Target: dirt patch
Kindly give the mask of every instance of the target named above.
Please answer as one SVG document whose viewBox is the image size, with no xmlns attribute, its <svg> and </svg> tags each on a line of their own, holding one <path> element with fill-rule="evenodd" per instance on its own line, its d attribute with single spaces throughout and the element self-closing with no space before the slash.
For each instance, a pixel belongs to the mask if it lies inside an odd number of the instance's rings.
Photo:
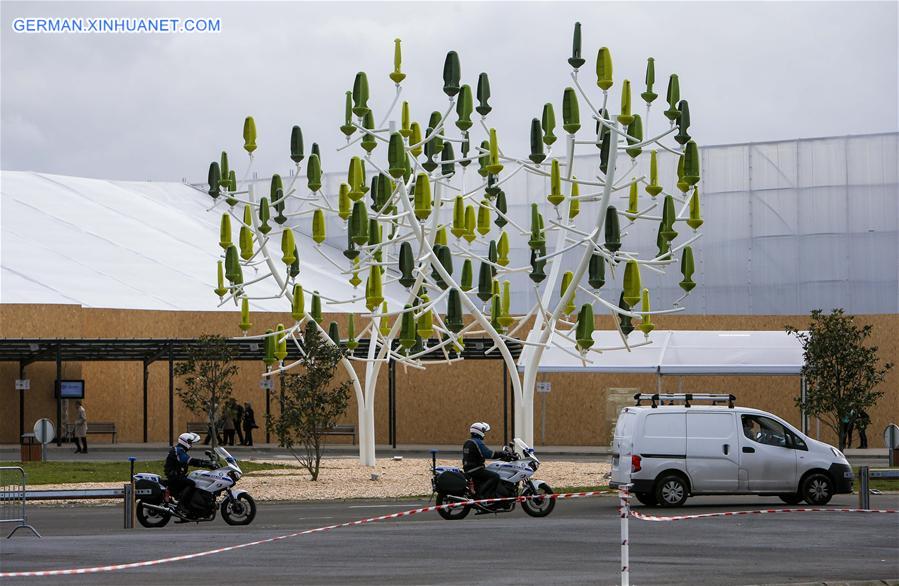
<svg viewBox="0 0 899 586">
<path fill-rule="evenodd" d="M 312 482 L 306 472 L 289 461 L 260 461 L 292 466 L 288 469 L 266 470 L 249 473 L 242 478 L 237 486 L 249 492 L 258 501 L 326 500 L 360 498 L 399 498 L 429 494 L 431 490 L 430 460 L 425 458 L 403 458 L 402 460 L 380 459 L 374 468 L 363 466 L 353 459 L 334 459 L 323 461 L 318 481 Z M 607 463 L 559 461 L 543 461 L 536 477 L 547 482 L 551 487 L 604 485 L 608 482 L 604 476 L 610 470 Z M 122 487 L 122 482 L 41 485 L 31 488 L 44 490 L 55 489 L 110 488 Z M 438 459 L 438 465 L 459 466 L 458 459 Z M 374 481 L 371 475 L 378 475 Z"/>
</svg>

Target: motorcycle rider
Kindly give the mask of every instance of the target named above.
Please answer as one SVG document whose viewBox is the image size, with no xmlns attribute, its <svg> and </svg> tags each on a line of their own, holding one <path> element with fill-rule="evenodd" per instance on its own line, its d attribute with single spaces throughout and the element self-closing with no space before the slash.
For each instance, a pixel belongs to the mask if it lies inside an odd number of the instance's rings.
<svg viewBox="0 0 899 586">
<path fill-rule="evenodd" d="M 201 438 L 195 433 L 188 432 L 180 435 L 177 444 L 171 447 L 165 461 L 164 470 L 166 477 L 166 484 L 170 493 L 176 497 L 181 511 L 189 515 L 196 513 L 192 509 L 190 502 L 194 492 L 195 482 L 187 477 L 189 466 L 214 468 L 214 463 L 210 460 L 190 457 L 189 452 L 193 444 L 199 442 Z"/>
<path fill-rule="evenodd" d="M 485 435 L 491 429 L 489 424 L 482 422 L 475 422 L 470 427 L 470 437 L 463 446 L 463 471 L 475 481 L 477 499 L 492 498 L 496 496 L 496 491 L 500 478 L 497 473 L 485 468 L 485 459 L 507 459 L 508 453 L 505 447 L 501 450 L 493 451 L 485 445 L 483 440 Z"/>
</svg>

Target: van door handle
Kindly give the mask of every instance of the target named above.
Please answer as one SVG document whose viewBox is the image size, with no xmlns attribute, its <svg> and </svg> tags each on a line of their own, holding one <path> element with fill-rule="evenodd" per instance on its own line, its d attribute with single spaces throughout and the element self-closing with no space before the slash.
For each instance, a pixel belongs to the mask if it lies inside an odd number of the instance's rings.
<svg viewBox="0 0 899 586">
<path fill-rule="evenodd" d="M 755 449 L 752 447 L 743 447 L 742 450 L 743 453 L 755 453 Z"/>
<path fill-rule="evenodd" d="M 723 452 L 726 456 L 729 452 L 729 444 L 723 444 Z"/>
</svg>

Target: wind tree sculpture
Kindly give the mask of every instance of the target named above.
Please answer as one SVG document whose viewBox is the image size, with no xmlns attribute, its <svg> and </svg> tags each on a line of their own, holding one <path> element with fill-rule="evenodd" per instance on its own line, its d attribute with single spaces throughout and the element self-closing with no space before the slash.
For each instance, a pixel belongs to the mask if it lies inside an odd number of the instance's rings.
<svg viewBox="0 0 899 586">
<path fill-rule="evenodd" d="M 465 336 L 489 336 L 511 373 L 519 371 L 506 342 L 523 342 L 523 378 L 511 377 L 515 400 L 514 427 L 526 442 L 533 444 L 533 400 L 536 374 L 543 351 L 552 344 L 587 361 L 605 351 L 648 344 L 654 316 L 683 310 L 680 303 L 695 286 L 692 244 L 699 233 L 675 245 L 677 223 L 684 222 L 695 232 L 700 226 L 699 150 L 689 134 L 690 113 L 687 101 L 680 98 L 678 75 L 669 76 L 663 128 L 650 135 L 655 80 L 654 59 L 648 58 L 645 74 L 645 115 L 634 113 L 630 80 L 620 82 L 620 111 L 611 113 L 612 59 L 608 47 L 599 48 L 596 64 L 597 95 L 592 100 L 578 79 L 582 65 L 580 23 L 575 23 L 570 68 L 571 85 L 562 92 L 560 137 L 553 103 L 543 104 L 541 115 L 530 121 L 530 153 L 524 158 L 505 153 L 487 118 L 493 109 L 488 74 L 480 72 L 475 85 L 463 84 L 458 53 L 449 51 L 443 69 L 443 91 L 449 99 L 444 111 L 432 111 L 426 125 L 413 120 L 410 104 L 401 100 L 404 79 L 400 39 L 395 40 L 392 101 L 376 125 L 365 71 L 356 74 L 352 90 L 345 94 L 344 150 L 359 145 L 336 195 L 322 190 L 322 156 L 316 144 L 307 156 L 300 126 L 292 127 L 289 156 L 297 168 L 286 188 L 280 175 L 272 175 L 270 191 L 259 198 L 253 181 L 240 188 L 226 153 L 209 167 L 209 195 L 223 208 L 217 293 L 223 304 L 233 301 L 242 308 L 241 330 L 250 329 L 250 286 L 271 278 L 289 304 L 295 323 L 273 327 L 263 336 L 268 377 L 296 366 L 285 363 L 287 343 L 298 344 L 296 332 L 310 319 L 322 328 L 322 295 L 303 287 L 302 258 L 311 252 L 298 249 L 295 233 L 310 220 L 315 253 L 349 280 L 361 293 L 350 299 L 325 299 L 330 305 L 365 306 L 361 316 L 350 314 L 344 338 L 333 321 L 326 331 L 332 341 L 350 350 L 343 362 L 358 401 L 359 457 L 364 465 L 375 465 L 374 400 L 379 368 L 390 360 L 418 370 L 427 362 L 451 363 L 460 360 Z M 529 225 L 510 216 L 504 184 L 521 171 L 550 180 L 545 204 L 531 204 Z M 650 290 L 641 286 L 641 270 L 661 272 L 678 262 L 684 295 L 668 310 L 650 310 Z M 629 226 L 638 222 L 657 223 L 657 254 L 645 259 L 622 246 Z M 537 302 L 523 315 L 510 315 L 510 275 L 525 272 L 533 283 Z M 346 232 L 345 260 L 332 258 L 319 246 L 326 238 L 326 215 L 338 215 Z M 609 312 L 623 342 L 619 348 L 594 348 L 595 309 Z M 677 189 L 666 190 L 659 180 L 658 150 L 677 156 Z M 599 165 L 574 174 L 577 147 L 599 148 Z M 510 266 L 511 238 L 528 239 L 530 264 Z M 387 307 L 383 285 L 397 281 L 408 292 L 404 307 Z M 256 145 L 255 119 L 246 117 L 243 134 L 250 176 Z M 584 105 L 597 131 L 587 140 L 577 140 Z M 617 300 L 602 295 L 608 281 L 622 286 Z M 590 216 L 587 230 L 575 227 L 578 214 Z M 637 327 L 646 339 L 629 343 L 628 335 Z M 576 259 L 575 270 L 562 272 L 564 258 Z M 260 276 L 244 281 L 243 271 L 250 266 Z M 561 137 L 565 154 L 554 154 L 553 146 Z M 473 162 L 476 170 L 475 184 L 465 176 Z M 232 242 L 232 221 L 239 225 L 239 239 Z M 353 362 L 364 363 L 364 375 L 358 377 Z M 305 160 L 305 188 L 297 183 Z M 624 210 L 612 204 L 614 198 L 628 201 Z M 648 173 L 640 173 L 641 162 L 648 158 Z M 626 156 L 627 169 L 618 169 L 621 155 Z M 369 341 L 364 355 L 359 340 Z M 673 134 L 673 144 L 662 143 Z"/>
</svg>

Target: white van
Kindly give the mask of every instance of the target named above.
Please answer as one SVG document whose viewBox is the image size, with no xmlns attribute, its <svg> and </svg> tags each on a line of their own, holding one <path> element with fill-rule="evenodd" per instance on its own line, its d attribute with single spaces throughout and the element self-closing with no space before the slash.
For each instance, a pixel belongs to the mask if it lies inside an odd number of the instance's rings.
<svg viewBox="0 0 899 586">
<path fill-rule="evenodd" d="M 825 505 L 834 494 L 851 493 L 853 476 L 849 463 L 841 452 L 832 446 L 809 438 L 775 415 L 760 410 L 734 406 L 734 395 L 690 394 L 659 395 L 636 394 L 637 406 L 624 408 L 619 415 L 614 434 L 611 479 L 610 485 L 615 488 L 627 482 L 630 470 L 631 493 L 644 505 L 681 506 L 689 496 L 719 494 L 750 494 L 776 496 L 788 504 L 797 504 L 803 500 L 814 506 Z M 711 401 L 712 405 L 692 405 L 696 401 Z"/>
</svg>

